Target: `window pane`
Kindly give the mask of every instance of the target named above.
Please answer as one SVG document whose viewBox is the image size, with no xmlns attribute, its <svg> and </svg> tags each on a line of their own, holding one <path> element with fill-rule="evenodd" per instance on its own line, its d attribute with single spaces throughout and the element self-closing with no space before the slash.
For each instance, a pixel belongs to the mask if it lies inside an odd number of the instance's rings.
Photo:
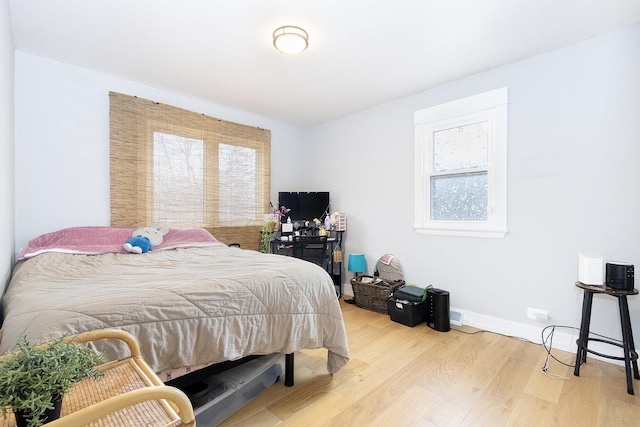
<svg viewBox="0 0 640 427">
<path fill-rule="evenodd" d="M 257 175 L 257 154 L 255 149 L 220 143 L 219 151 L 219 222 L 237 222 L 254 221 L 258 218 Z"/>
<path fill-rule="evenodd" d="M 433 133 L 434 142 L 433 151 L 433 168 L 434 172 L 478 167 L 482 168 L 486 168 L 488 163 L 488 121 L 456 127 L 437 131 Z"/>
<path fill-rule="evenodd" d="M 431 198 L 431 220 L 464 221 L 487 221 L 487 202 L 488 198 L 487 187 L 487 172 L 462 174 L 441 176 L 432 176 L 430 184 Z"/>
<path fill-rule="evenodd" d="M 204 146 L 203 141 L 154 131 L 154 222 L 160 224 L 201 225 L 204 221 L 204 186 L 203 182 Z"/>
</svg>

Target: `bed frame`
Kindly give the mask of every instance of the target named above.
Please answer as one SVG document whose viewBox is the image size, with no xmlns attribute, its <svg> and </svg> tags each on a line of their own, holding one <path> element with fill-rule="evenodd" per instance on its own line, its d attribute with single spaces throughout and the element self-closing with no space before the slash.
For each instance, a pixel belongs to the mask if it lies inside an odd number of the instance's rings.
<svg viewBox="0 0 640 427">
<path fill-rule="evenodd" d="M 217 363 L 181 376 L 165 382 L 168 385 L 170 385 L 180 389 L 183 389 L 189 385 L 205 377 L 211 376 L 228 370 L 260 357 L 259 355 L 252 355 L 233 361 L 228 361 Z M 289 353 L 285 355 L 285 372 L 284 385 L 291 388 L 294 384 L 294 353 Z"/>
</svg>

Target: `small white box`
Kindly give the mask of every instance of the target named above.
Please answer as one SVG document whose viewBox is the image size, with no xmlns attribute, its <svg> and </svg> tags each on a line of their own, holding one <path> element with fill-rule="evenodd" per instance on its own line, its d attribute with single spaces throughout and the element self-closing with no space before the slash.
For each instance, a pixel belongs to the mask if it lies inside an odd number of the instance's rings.
<svg viewBox="0 0 640 427">
<path fill-rule="evenodd" d="M 334 215 L 335 219 L 335 223 L 332 227 L 337 231 L 346 231 L 346 213 L 339 212 L 335 212 Z"/>
<path fill-rule="evenodd" d="M 588 285 L 604 285 L 604 262 L 602 257 L 595 255 L 588 255 L 579 253 L 578 278 L 579 282 Z"/>
</svg>

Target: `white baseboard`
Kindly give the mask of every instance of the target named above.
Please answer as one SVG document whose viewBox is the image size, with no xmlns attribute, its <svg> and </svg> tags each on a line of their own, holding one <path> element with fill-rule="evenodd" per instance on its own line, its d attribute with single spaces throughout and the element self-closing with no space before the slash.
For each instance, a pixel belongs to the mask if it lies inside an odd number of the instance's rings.
<svg viewBox="0 0 640 427">
<path fill-rule="evenodd" d="M 542 331 L 548 325 L 541 322 L 541 326 L 516 322 L 457 308 L 451 307 L 449 312 L 454 312 L 450 320 L 451 324 L 456 325 L 461 324 L 479 329 L 528 340 L 537 344 L 542 344 Z M 556 329 L 553 335 L 552 350 L 553 355 L 553 349 L 565 351 L 576 355 L 579 329 L 573 331 L 563 328 Z M 589 349 L 601 353 L 622 357 L 623 353 L 622 349 L 614 346 L 592 341 L 589 345 Z M 623 361 L 605 358 L 589 353 L 588 357 L 619 365 L 624 365 Z M 344 296 L 353 297 L 353 291 L 350 283 L 344 283 L 343 290 Z M 575 359 L 571 363 L 575 363 Z"/>
<path fill-rule="evenodd" d="M 470 311 L 458 309 L 453 307 L 449 310 L 462 314 L 464 320 L 463 325 L 501 334 L 529 340 L 537 344 L 542 344 L 542 331 L 549 324 L 544 324 L 540 326 L 515 322 Z M 575 355 L 577 351 L 577 342 L 579 335 L 579 329 L 569 330 L 563 328 L 554 330 L 552 345 L 552 355 L 553 349 L 566 351 Z M 621 348 L 599 342 L 589 342 L 589 349 L 604 354 L 609 354 L 622 357 L 623 353 Z M 624 365 L 623 361 L 615 360 L 601 357 L 590 353 L 587 357 L 590 357 L 619 365 Z M 547 338 L 549 330 L 545 331 L 545 338 Z M 549 342 L 547 339 L 547 347 L 549 347 Z M 571 363 L 575 363 L 575 359 Z"/>
<path fill-rule="evenodd" d="M 353 290 L 353 289 L 350 282 L 348 280 L 347 282 L 343 283 L 343 287 L 342 291 L 344 296 L 347 296 L 353 298 L 354 295 Z"/>
</svg>

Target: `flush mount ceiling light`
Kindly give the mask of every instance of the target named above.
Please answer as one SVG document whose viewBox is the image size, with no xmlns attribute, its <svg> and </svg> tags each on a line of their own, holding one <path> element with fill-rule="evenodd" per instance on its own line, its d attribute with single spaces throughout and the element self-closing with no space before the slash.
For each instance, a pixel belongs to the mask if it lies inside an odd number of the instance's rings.
<svg viewBox="0 0 640 427">
<path fill-rule="evenodd" d="M 304 51 L 308 46 L 308 35 L 306 31 L 301 28 L 294 26 L 284 26 L 275 30 L 273 34 L 273 43 L 276 49 L 283 53 L 294 54 Z"/>
</svg>

